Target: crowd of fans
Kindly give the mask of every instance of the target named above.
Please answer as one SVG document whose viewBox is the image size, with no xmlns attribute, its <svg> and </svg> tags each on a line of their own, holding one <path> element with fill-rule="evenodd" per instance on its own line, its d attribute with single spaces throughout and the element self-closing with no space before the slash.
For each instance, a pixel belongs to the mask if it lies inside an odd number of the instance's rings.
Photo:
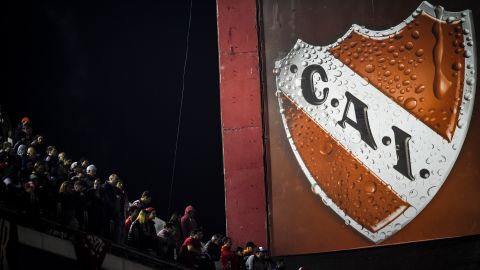
<svg viewBox="0 0 480 270">
<path fill-rule="evenodd" d="M 152 206 L 152 198 L 149 191 L 144 191 L 139 199 L 130 203 L 124 188 L 124 184 L 117 174 L 112 173 L 105 182 L 97 177 L 97 168 L 84 157 L 75 162 L 64 152 L 59 152 L 56 146 L 46 145 L 43 135 L 34 135 L 30 119 L 26 117 L 22 118 L 19 124 L 13 130 L 9 119 L 2 112 L 0 106 L 0 122 L 1 126 L 0 143 L 0 204 L 17 209 L 25 214 L 44 217 L 58 222 L 72 228 L 107 238 L 117 243 L 124 244 L 151 254 L 174 260 L 196 269 L 261 270 L 285 269 L 282 260 L 273 262 L 264 248 L 258 247 L 252 242 L 247 243 L 245 247 L 232 248 L 232 240 L 216 233 L 206 244 L 202 244 L 203 232 L 195 220 L 195 209 L 191 206 L 187 206 L 183 215 L 174 212 L 167 222 L 160 220 Z"/>
</svg>

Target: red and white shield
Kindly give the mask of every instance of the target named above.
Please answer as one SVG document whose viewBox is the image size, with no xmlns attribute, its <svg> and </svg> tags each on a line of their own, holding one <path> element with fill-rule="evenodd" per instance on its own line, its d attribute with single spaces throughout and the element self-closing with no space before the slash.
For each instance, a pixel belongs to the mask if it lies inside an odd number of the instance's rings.
<svg viewBox="0 0 480 270">
<path fill-rule="evenodd" d="M 286 134 L 294 154 L 312 187 L 312 191 L 350 226 L 375 243 L 381 242 L 403 228 L 423 210 L 437 193 L 448 176 L 461 150 L 468 128 L 473 109 L 475 92 L 476 64 L 474 32 L 471 11 L 450 12 L 423 2 L 417 10 L 403 22 L 385 31 L 374 31 L 355 25 L 335 43 L 327 46 L 314 46 L 299 40 L 285 58 L 277 62 L 274 72 L 276 76 L 277 93 Z"/>
</svg>

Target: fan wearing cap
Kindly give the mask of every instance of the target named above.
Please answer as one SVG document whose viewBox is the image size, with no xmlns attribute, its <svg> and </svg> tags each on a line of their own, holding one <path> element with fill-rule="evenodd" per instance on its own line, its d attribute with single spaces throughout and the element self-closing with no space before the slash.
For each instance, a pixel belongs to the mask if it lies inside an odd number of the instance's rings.
<svg viewBox="0 0 480 270">
<path fill-rule="evenodd" d="M 246 262 L 246 266 L 248 270 L 270 270 L 272 269 L 270 264 L 266 257 L 268 251 L 262 247 L 258 247 L 257 249 L 256 247 L 254 254 L 249 257 Z"/>
<path fill-rule="evenodd" d="M 17 126 L 14 133 L 14 138 L 15 142 L 17 142 L 29 136 L 28 135 L 29 130 L 31 134 L 30 119 L 27 117 L 23 117 L 20 122 Z"/>
</svg>

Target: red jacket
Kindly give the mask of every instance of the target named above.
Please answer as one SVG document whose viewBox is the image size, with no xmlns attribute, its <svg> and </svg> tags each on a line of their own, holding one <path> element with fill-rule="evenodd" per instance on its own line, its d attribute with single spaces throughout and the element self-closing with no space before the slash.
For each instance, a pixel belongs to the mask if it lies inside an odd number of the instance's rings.
<svg viewBox="0 0 480 270">
<path fill-rule="evenodd" d="M 239 270 L 239 265 L 236 254 L 232 251 L 231 251 L 230 247 L 226 246 L 222 246 L 221 251 L 221 255 L 220 260 L 224 269 L 227 270 Z"/>
</svg>

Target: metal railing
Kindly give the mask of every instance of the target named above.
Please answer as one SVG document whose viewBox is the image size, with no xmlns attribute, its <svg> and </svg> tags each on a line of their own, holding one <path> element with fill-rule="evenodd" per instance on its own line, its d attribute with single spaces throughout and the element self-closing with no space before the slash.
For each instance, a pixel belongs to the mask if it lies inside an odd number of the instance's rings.
<svg viewBox="0 0 480 270">
<path fill-rule="evenodd" d="M 64 240 L 71 241 L 75 241 L 75 235 L 82 234 L 86 234 L 86 232 L 80 231 L 66 226 L 40 216 L 27 215 L 20 212 L 16 209 L 9 208 L 4 205 L 0 205 L 0 217 L 1 217 L 17 225 L 19 225 L 36 230 L 40 233 L 44 233 Z M 137 249 L 124 245 L 116 243 L 99 236 L 105 242 L 110 244 L 110 248 L 107 252 L 113 255 L 139 263 L 143 265 L 157 269 L 174 270 L 191 270 L 191 269 L 174 261 L 169 260 L 156 256 L 144 253 Z"/>
</svg>

